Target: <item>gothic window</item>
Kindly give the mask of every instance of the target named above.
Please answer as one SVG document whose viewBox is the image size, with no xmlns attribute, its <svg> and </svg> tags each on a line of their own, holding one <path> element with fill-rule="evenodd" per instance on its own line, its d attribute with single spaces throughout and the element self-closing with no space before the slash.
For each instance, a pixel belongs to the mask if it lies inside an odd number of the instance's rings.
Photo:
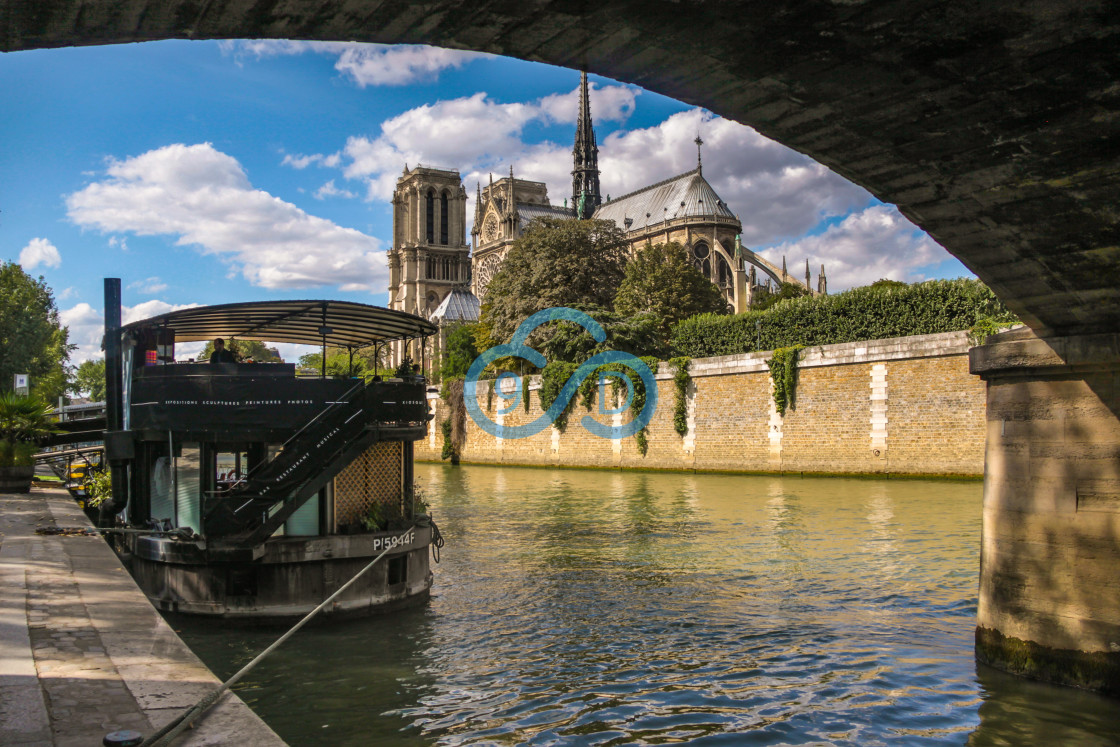
<svg viewBox="0 0 1120 747">
<path fill-rule="evenodd" d="M 485 258 L 479 263 L 477 287 L 480 299 L 484 296 L 487 286 L 500 267 L 501 262 L 499 258 L 495 256 L 490 256 Z"/>
<path fill-rule="evenodd" d="M 733 274 L 730 266 L 722 254 L 717 254 L 718 284 L 722 289 L 727 289 L 733 287 Z"/>
<path fill-rule="evenodd" d="M 705 277 L 712 279 L 710 252 L 709 246 L 703 242 L 698 242 L 692 246 L 692 261 L 695 267 L 703 273 Z"/>
<path fill-rule="evenodd" d="M 722 254 L 717 254 L 717 264 L 718 286 L 728 300 L 733 302 L 735 292 L 734 279 L 734 275 L 730 266 Z"/>
<path fill-rule="evenodd" d="M 434 222 L 435 218 L 434 209 L 434 190 L 429 189 L 426 198 L 426 235 L 428 243 L 434 243 Z"/>
<path fill-rule="evenodd" d="M 426 259 L 426 272 L 425 277 L 430 279 L 435 277 L 435 258 L 430 256 Z"/>
<path fill-rule="evenodd" d="M 484 240 L 488 242 L 493 241 L 498 238 L 499 232 L 498 220 L 495 215 L 491 214 L 485 220 L 482 234 Z"/>
<path fill-rule="evenodd" d="M 441 196 L 440 205 L 441 222 L 440 243 L 443 245 L 448 245 L 449 241 L 448 208 L 448 196 L 445 191 Z"/>
<path fill-rule="evenodd" d="M 436 310 L 440 301 L 438 296 L 434 291 L 427 294 L 426 309 L 426 315 L 429 315 Z"/>
</svg>

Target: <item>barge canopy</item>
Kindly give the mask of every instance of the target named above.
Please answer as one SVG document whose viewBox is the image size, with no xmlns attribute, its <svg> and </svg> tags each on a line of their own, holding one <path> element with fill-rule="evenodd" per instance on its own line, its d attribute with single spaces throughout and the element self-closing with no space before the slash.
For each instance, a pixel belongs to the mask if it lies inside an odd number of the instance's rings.
<svg viewBox="0 0 1120 747">
<path fill-rule="evenodd" d="M 316 344 L 347 348 L 360 348 L 388 341 L 426 337 L 437 332 L 435 325 L 419 317 L 402 312 L 360 303 L 332 300 L 281 300 L 275 301 L 236 303 L 183 309 L 131 323 L 121 329 L 126 332 L 157 328 L 173 330 L 175 343 L 211 340 L 220 337 L 259 341 Z"/>
</svg>

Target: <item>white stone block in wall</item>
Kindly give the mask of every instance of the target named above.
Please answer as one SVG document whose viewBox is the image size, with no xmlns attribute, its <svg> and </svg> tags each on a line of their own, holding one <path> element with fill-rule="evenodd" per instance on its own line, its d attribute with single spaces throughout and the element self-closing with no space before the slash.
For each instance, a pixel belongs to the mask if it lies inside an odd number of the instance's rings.
<svg viewBox="0 0 1120 747">
<path fill-rule="evenodd" d="M 870 372 L 870 448 L 881 452 L 887 448 L 888 426 L 888 396 L 887 365 L 880 363 L 872 366 Z"/>
</svg>

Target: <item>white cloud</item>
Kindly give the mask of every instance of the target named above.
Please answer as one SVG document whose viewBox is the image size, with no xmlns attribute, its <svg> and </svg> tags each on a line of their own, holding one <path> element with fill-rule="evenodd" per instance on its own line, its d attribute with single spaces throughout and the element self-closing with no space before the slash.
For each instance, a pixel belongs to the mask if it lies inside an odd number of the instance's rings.
<svg viewBox="0 0 1120 747">
<path fill-rule="evenodd" d="M 280 56 L 297 55 L 309 52 L 336 56 L 335 69 L 361 87 L 372 86 L 397 86 L 435 80 L 441 71 L 451 68 L 459 68 L 471 61 L 493 56 L 483 53 L 454 50 L 422 45 L 386 45 L 349 42 L 328 42 L 277 40 L 244 40 L 220 42 L 222 51 L 239 59 L 245 56 L 252 56 L 258 59 Z"/>
<path fill-rule="evenodd" d="M 619 85 L 602 86 L 594 82 L 589 82 L 589 103 L 593 122 L 625 122 L 634 111 L 637 96 L 641 94 L 641 88 Z M 538 106 L 549 121 L 562 124 L 574 124 L 577 120 L 579 105 L 579 89 L 577 85 L 573 90 L 562 94 L 554 94 L 540 99 Z"/>
<path fill-rule="evenodd" d="M 557 203 L 569 189 L 552 192 L 565 179 L 570 180 L 570 146 L 550 143 L 526 144 L 522 138 L 524 129 L 532 123 L 576 122 L 578 103 L 577 90 L 528 102 L 500 103 L 481 92 L 469 96 L 417 107 L 383 122 L 379 137 L 350 137 L 342 152 L 345 161 L 344 174 L 349 179 L 366 179 L 368 200 L 389 200 L 402 166 L 420 164 L 459 170 L 467 183 L 486 180 L 491 171 L 499 177 L 506 175 L 511 163 L 519 177 L 548 182 L 552 199 Z M 628 117 L 633 110 L 639 90 L 624 86 L 595 87 L 591 94 L 593 111 L 602 110 L 604 116 L 620 121 Z"/>
<path fill-rule="evenodd" d="M 168 288 L 167 284 L 161 281 L 160 277 L 151 277 L 143 280 L 130 283 L 127 288 L 137 290 L 141 293 L 151 295 L 162 292 Z"/>
<path fill-rule="evenodd" d="M 335 65 L 335 69 L 350 77 L 361 87 L 383 85 L 399 86 L 425 80 L 434 80 L 443 69 L 458 68 L 475 59 L 487 58 L 491 55 L 425 46 L 399 45 L 391 46 L 351 43 L 345 46 Z"/>
<path fill-rule="evenodd" d="M 357 196 L 348 190 L 342 189 L 336 187 L 333 179 L 325 183 L 314 193 L 314 198 L 322 200 L 328 197 L 334 197 L 353 198 Z"/>
<path fill-rule="evenodd" d="M 760 252 L 768 260 L 780 266 L 784 255 L 791 274 L 801 278 L 807 258 L 814 278 L 818 275 L 821 264 L 825 265 L 830 292 L 868 284 L 882 278 L 911 282 L 927 279 L 919 269 L 949 258 L 948 253 L 927 235 L 911 223 L 892 205 L 875 205 L 862 211 L 853 213 L 819 234 L 804 237 Z"/>
<path fill-rule="evenodd" d="M 103 358 L 101 347 L 104 330 L 104 317 L 102 311 L 83 301 L 68 309 L 60 310 L 60 320 L 69 330 L 69 341 L 79 347 L 71 355 L 71 365 L 77 365 L 86 360 Z M 122 306 L 122 324 L 126 324 L 173 311 L 198 306 L 198 304 L 173 304 L 153 299 L 134 306 Z M 177 346 L 177 356 L 181 353 L 185 355 L 185 346 Z"/>
<path fill-rule="evenodd" d="M 340 160 L 340 155 L 336 153 L 331 155 L 314 154 L 308 155 L 300 155 L 286 154 L 281 164 L 293 167 L 298 170 L 302 170 L 314 163 L 324 167 L 333 168 L 337 166 Z"/>
<path fill-rule="evenodd" d="M 380 292 L 388 281 L 385 260 L 377 239 L 317 217 L 263 191 L 253 188 L 237 160 L 206 143 L 195 145 L 174 144 L 109 164 L 106 177 L 67 197 L 68 216 L 74 223 L 106 232 L 177 236 L 176 244 L 196 246 L 204 254 L 218 256 L 254 285 L 267 288 L 301 288 L 347 284 Z"/>
<path fill-rule="evenodd" d="M 62 261 L 59 251 L 49 240 L 41 238 L 33 238 L 21 251 L 19 257 L 19 264 L 26 270 L 31 270 L 41 264 L 53 268 L 58 268 Z"/>
<path fill-rule="evenodd" d="M 67 300 L 76 297 L 78 293 L 77 289 L 72 286 L 69 286 L 56 294 L 56 298 L 59 300 Z"/>
</svg>

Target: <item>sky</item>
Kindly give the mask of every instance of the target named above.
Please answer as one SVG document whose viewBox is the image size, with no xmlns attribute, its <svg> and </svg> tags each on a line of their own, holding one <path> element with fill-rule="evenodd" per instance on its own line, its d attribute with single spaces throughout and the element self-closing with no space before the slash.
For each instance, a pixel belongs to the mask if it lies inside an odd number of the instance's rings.
<svg viewBox="0 0 1120 747">
<path fill-rule="evenodd" d="M 404 168 L 420 165 L 459 170 L 468 193 L 468 215 L 473 217 L 475 184 L 506 175 L 545 182 L 554 205 L 569 194 L 579 75 L 572 70 L 487 55 L 419 46 L 280 41 L 168 42 L 0 53 L 0 260 L 15 261 L 50 285 L 75 350 L 71 363 L 98 357 L 103 320 L 103 277 L 120 277 L 126 323 L 187 306 L 259 300 L 327 298 L 387 305 L 386 251 L 392 238 L 391 193 Z M 697 134 L 703 139 L 703 174 L 743 224 L 742 243 L 800 276 L 808 259 L 814 276 L 824 263 L 831 293 L 885 278 L 910 281 L 971 275 L 964 266 L 888 204 L 815 162 L 737 123 L 631 85 L 591 75 L 591 108 L 598 140 L 602 193 L 617 196 L 695 168 Z M 281 349 L 287 359 L 300 351 Z"/>
</svg>

